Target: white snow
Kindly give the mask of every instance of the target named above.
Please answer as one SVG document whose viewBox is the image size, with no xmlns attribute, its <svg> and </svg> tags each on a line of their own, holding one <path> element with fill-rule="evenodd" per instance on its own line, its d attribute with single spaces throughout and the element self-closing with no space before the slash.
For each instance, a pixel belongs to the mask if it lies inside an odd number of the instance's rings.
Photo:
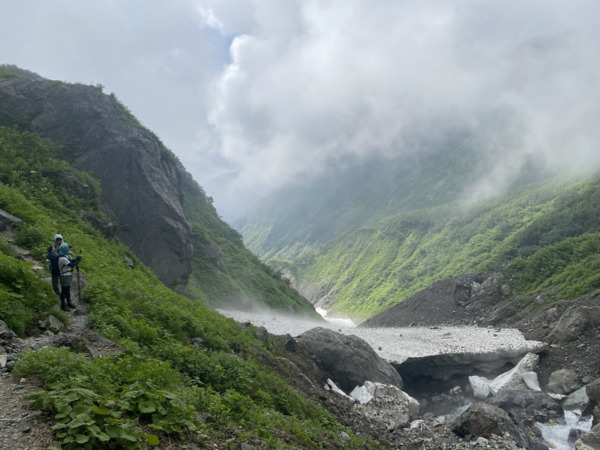
<svg viewBox="0 0 600 450">
<path fill-rule="evenodd" d="M 400 363 L 411 357 L 419 357 L 449 353 L 481 353 L 504 352 L 511 354 L 519 352 L 523 354 L 538 349 L 542 344 L 536 341 L 529 341 L 524 338 L 521 332 L 515 329 L 503 329 L 483 328 L 470 326 L 454 327 L 365 328 L 358 328 L 349 320 L 335 322 L 302 320 L 296 317 L 282 316 L 269 312 L 260 314 L 247 312 L 218 310 L 224 316 L 232 318 L 239 322 L 250 322 L 256 326 L 263 326 L 272 334 L 287 334 L 297 336 L 310 329 L 317 327 L 329 328 L 344 334 L 357 336 L 363 339 L 384 359 L 390 362 Z"/>
</svg>

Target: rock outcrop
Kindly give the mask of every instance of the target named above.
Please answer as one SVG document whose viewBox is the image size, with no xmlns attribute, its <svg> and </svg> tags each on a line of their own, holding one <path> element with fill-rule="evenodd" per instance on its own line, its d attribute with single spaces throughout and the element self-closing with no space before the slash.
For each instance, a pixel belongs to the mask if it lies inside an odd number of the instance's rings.
<svg viewBox="0 0 600 450">
<path fill-rule="evenodd" d="M 600 305 L 593 307 L 570 308 L 562 315 L 560 319 L 555 325 L 552 331 L 547 337 L 548 343 L 564 343 L 574 341 L 587 330 L 592 330 L 600 325 Z"/>
<path fill-rule="evenodd" d="M 357 386 L 361 386 L 367 381 L 377 382 L 402 388 L 402 379 L 392 365 L 378 356 L 376 352 L 362 339 L 356 336 L 347 336 L 325 328 L 317 327 L 302 334 L 296 338 L 297 350 L 307 353 L 317 366 L 345 392 L 349 393 Z"/>
<path fill-rule="evenodd" d="M 522 448 L 529 448 L 527 438 L 522 431 L 517 428 L 508 414 L 503 410 L 496 406 L 484 403 L 474 403 L 461 415 L 456 419 L 452 425 L 453 432 L 462 437 L 470 436 L 487 438 L 493 435 L 501 435 L 506 432 L 509 433 Z"/>
<path fill-rule="evenodd" d="M 405 427 L 410 423 L 411 418 L 415 418 L 418 413 L 419 405 L 417 401 L 401 390 L 394 386 L 377 383 L 372 383 L 368 382 L 362 387 L 358 387 L 352 392 L 353 396 L 357 395 L 357 391 L 362 390 L 360 395 L 365 398 L 365 392 L 371 397 L 366 401 L 360 401 L 360 404 L 355 405 L 355 410 L 366 417 L 372 419 L 378 420 L 382 422 L 390 429 Z"/>
<path fill-rule="evenodd" d="M 434 325 L 438 323 L 440 318 L 444 318 L 446 322 L 451 321 L 458 323 L 470 322 L 475 316 L 467 307 L 473 297 L 486 280 L 485 276 L 478 274 L 471 274 L 449 278 L 436 282 L 428 288 L 423 290 L 403 301 L 361 323 L 360 327 L 401 327 L 417 325 L 421 326 Z M 437 300 L 435 302 L 429 301 L 433 298 Z"/>
<path fill-rule="evenodd" d="M 103 94 L 101 88 L 77 84 L 70 84 L 42 79 L 0 78 L 0 125 L 16 126 L 50 139 L 60 145 L 59 156 L 74 164 L 79 169 L 91 172 L 92 176 L 101 182 L 104 211 L 116 224 L 115 236 L 134 250 L 137 256 L 155 272 L 163 282 L 171 286 L 185 282 L 191 272 L 192 252 L 190 237 L 191 229 L 185 217 L 181 203 L 180 180 L 176 160 L 155 135 L 141 126 L 116 97 Z"/>
</svg>

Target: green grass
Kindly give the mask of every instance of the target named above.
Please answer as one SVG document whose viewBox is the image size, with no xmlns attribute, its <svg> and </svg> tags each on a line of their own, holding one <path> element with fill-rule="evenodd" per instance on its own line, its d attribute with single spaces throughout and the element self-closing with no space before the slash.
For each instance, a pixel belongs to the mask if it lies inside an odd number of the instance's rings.
<svg viewBox="0 0 600 450">
<path fill-rule="evenodd" d="M 98 205 L 99 187 L 84 173 L 55 158 L 56 150 L 52 143 L 32 134 L 0 127 L 0 207 L 23 221 L 14 227 L 15 243 L 6 238 L 0 239 L 0 318 L 23 338 L 35 329 L 37 321 L 52 312 L 57 300 L 46 278 L 50 275 L 45 271 L 34 271 L 31 263 L 16 259 L 15 244 L 25 248 L 41 262 L 52 236 L 59 231 L 70 245 L 83 249 L 81 272 L 88 284 L 80 294 L 88 306 L 91 327 L 126 348 L 126 353 L 104 358 L 88 358 L 75 349 L 51 348 L 25 354 L 15 363 L 14 376 L 38 378 L 44 389 L 32 396 L 36 407 L 50 411 L 55 421 L 55 435 L 64 449 L 85 448 L 143 448 L 159 445 L 169 439 L 194 440 L 199 443 L 217 441 L 232 449 L 245 442 L 277 448 L 318 447 L 344 429 L 329 413 L 295 391 L 262 363 L 271 359 L 270 349 L 251 332 L 242 330 L 235 322 L 212 311 L 202 302 L 181 296 L 169 289 L 123 245 L 104 239 L 100 233 L 76 216 L 81 208 L 102 217 Z M 204 236 L 208 243 L 216 239 L 224 249 L 225 278 L 246 270 L 248 280 L 237 280 L 237 287 L 242 293 L 245 285 L 255 282 L 256 294 L 277 299 L 278 291 L 260 293 L 271 278 L 275 287 L 288 285 L 263 265 L 257 281 L 248 265 L 259 261 L 250 257 L 237 263 L 234 257 L 239 241 L 230 252 L 228 241 L 220 236 Z M 65 186 L 53 180 L 65 171 L 90 185 L 95 198 L 73 196 Z M 203 339 L 203 348 L 189 344 L 195 336 Z M 365 443 L 355 437 L 351 445 L 359 449 Z M 201 423 L 200 417 L 210 417 L 209 424 Z"/>
</svg>

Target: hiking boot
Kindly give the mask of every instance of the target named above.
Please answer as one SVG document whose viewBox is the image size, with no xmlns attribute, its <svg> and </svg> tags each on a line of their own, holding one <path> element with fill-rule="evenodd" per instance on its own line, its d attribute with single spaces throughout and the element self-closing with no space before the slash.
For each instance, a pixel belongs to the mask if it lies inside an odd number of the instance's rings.
<svg viewBox="0 0 600 450">
<path fill-rule="evenodd" d="M 69 310 L 69 308 L 65 305 L 61 305 L 61 310 L 66 311 L 68 312 Z"/>
<path fill-rule="evenodd" d="M 76 305 L 74 305 L 74 304 L 70 302 L 67 304 L 68 308 L 75 309 L 76 309 Z"/>
</svg>

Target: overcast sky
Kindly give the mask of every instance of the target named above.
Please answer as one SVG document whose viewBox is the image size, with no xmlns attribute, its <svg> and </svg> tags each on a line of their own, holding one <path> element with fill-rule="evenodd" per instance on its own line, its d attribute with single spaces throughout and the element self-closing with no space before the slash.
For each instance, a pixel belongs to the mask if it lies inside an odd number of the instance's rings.
<svg viewBox="0 0 600 450">
<path fill-rule="evenodd" d="M 594 0 L 107 0 L 0 0 L 0 63 L 15 64 L 50 79 L 104 85 L 106 94 L 112 92 L 179 157 L 186 168 L 214 199 L 219 213 L 228 221 L 234 218 L 252 201 L 299 173 L 310 174 L 350 154 L 361 158 L 375 151 L 390 156 L 420 150 L 415 136 L 459 128 L 471 131 L 479 148 L 502 162 L 485 182 L 500 182 L 519 168 L 526 156 L 534 156 L 542 164 L 573 169 L 596 166 L 600 161 L 600 26 L 600 2 Z M 481 191 L 496 185 L 481 184 Z"/>
</svg>

